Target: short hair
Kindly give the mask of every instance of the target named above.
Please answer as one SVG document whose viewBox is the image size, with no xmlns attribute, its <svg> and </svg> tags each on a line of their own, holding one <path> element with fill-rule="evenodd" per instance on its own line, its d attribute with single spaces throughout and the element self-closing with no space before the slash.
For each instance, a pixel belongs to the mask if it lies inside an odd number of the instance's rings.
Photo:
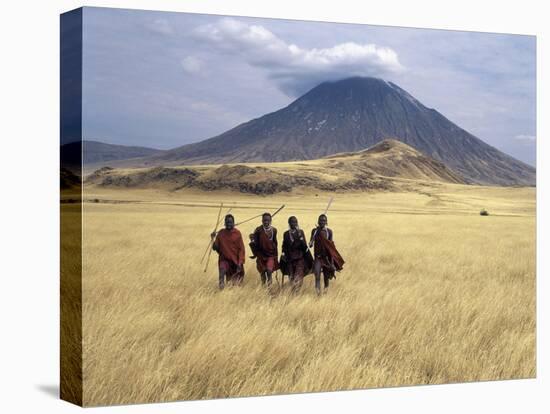
<svg viewBox="0 0 550 414">
<path fill-rule="evenodd" d="M 288 218 L 288 222 L 290 225 L 291 220 L 294 219 L 297 221 L 297 218 L 295 216 L 291 216 Z"/>
<path fill-rule="evenodd" d="M 321 214 L 318 219 L 321 219 L 323 217 L 328 220 L 328 218 L 326 214 Z"/>
<path fill-rule="evenodd" d="M 226 220 L 230 218 L 234 221 L 235 221 L 234 216 L 232 214 L 228 214 L 226 215 L 224 220 Z"/>
<path fill-rule="evenodd" d="M 266 212 L 262 214 L 262 219 L 267 216 L 267 217 L 271 218 L 273 216 L 268 212 Z"/>
</svg>

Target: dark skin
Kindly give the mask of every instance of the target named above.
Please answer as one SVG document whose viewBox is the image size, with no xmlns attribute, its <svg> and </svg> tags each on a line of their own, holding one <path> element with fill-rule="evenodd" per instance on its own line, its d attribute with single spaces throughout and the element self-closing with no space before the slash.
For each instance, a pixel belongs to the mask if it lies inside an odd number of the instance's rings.
<svg viewBox="0 0 550 414">
<path fill-rule="evenodd" d="M 318 295 L 321 293 L 320 276 L 322 270 L 319 262 L 316 262 L 314 269 L 315 281 L 316 291 Z M 328 222 L 327 217 L 322 214 L 318 219 L 318 231 L 325 229 Z M 325 291 L 329 288 L 328 287 L 329 282 L 327 276 L 324 277 Z M 310 242 L 310 246 L 312 246 L 314 242 L 313 237 Z"/>
<path fill-rule="evenodd" d="M 289 220 L 289 226 L 291 230 L 295 230 L 298 226 L 298 220 L 295 218 L 293 218 Z"/>
<path fill-rule="evenodd" d="M 294 217 L 293 217 L 288 220 L 289 226 L 291 231 L 295 231 L 298 227 L 298 220 Z M 301 280 L 297 282 L 293 280 L 293 277 L 291 277 L 291 281 L 293 282 L 293 291 L 294 293 L 298 292 L 301 287 L 302 283 L 302 280 Z M 300 235 L 300 240 L 304 240 L 301 234 Z"/>
<path fill-rule="evenodd" d="M 228 230 L 232 230 L 234 228 L 235 222 L 234 224 L 234 219 L 231 217 L 226 217 L 224 223 L 226 229 Z M 211 238 L 213 239 L 216 237 L 217 233 L 217 231 L 213 231 L 211 234 Z"/>
<path fill-rule="evenodd" d="M 289 224 L 290 230 L 294 231 L 295 230 L 298 228 L 298 220 L 294 217 L 289 220 Z M 300 234 L 300 240 L 303 240 L 303 238 Z M 284 252 L 283 253 L 284 255 Z"/>
<path fill-rule="evenodd" d="M 325 228 L 328 223 L 327 217 L 325 216 L 320 216 L 318 219 L 318 229 L 320 230 Z M 310 241 L 309 246 L 312 247 L 314 243 L 314 239 L 312 238 Z"/>
<path fill-rule="evenodd" d="M 298 227 L 298 220 L 296 218 L 292 218 L 289 220 L 289 224 L 290 230 L 296 230 Z M 303 238 L 300 234 L 300 240 L 303 240 Z M 283 253 L 284 255 L 284 252 Z"/>
<path fill-rule="evenodd" d="M 234 219 L 231 217 L 226 217 L 224 221 L 224 225 L 226 230 L 231 230 L 234 228 L 235 222 L 234 224 Z M 224 284 L 223 282 L 225 278 L 226 274 L 226 270 L 219 269 L 219 273 L 220 289 L 224 289 Z M 217 232 L 215 231 L 211 233 L 211 237 L 213 240 L 216 236 Z M 239 273 L 242 269 L 242 265 L 238 265 L 237 270 Z"/>
<path fill-rule="evenodd" d="M 265 283 L 267 280 L 267 285 L 270 286 L 272 282 L 272 272 L 267 270 L 267 272 L 266 270 L 262 276 L 261 274 L 262 283 Z M 272 221 L 272 217 L 265 214 L 262 218 L 262 224 L 265 229 L 268 229 L 271 225 Z"/>
</svg>

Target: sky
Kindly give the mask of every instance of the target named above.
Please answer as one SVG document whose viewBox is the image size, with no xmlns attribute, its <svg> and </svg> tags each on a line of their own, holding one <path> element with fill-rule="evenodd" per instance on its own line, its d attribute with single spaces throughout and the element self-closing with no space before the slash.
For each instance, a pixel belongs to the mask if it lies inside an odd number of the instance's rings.
<svg viewBox="0 0 550 414">
<path fill-rule="evenodd" d="M 531 36 L 332 23 L 101 8 L 83 8 L 82 138 L 117 144 L 169 149 L 215 136 L 241 123 L 284 107 L 321 82 L 355 76 L 375 76 L 395 83 L 410 93 L 426 106 L 437 110 L 456 124 L 493 146 L 531 165 L 536 164 L 536 38 Z"/>
</svg>

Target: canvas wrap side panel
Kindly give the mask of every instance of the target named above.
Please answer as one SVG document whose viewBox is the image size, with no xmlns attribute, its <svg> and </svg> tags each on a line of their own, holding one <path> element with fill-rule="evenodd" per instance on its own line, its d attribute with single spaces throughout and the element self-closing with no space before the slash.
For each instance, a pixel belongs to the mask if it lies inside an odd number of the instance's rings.
<svg viewBox="0 0 550 414">
<path fill-rule="evenodd" d="M 67 401 L 81 406 L 83 401 L 82 348 L 82 20 L 82 8 L 60 15 L 60 139 L 61 143 L 60 158 L 60 398 Z M 62 146 L 68 143 L 75 143 L 68 152 Z"/>
</svg>

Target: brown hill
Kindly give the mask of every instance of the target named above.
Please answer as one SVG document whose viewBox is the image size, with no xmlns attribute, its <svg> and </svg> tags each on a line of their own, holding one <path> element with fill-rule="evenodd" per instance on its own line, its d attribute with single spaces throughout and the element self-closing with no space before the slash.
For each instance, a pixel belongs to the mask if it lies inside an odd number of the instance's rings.
<svg viewBox="0 0 550 414">
<path fill-rule="evenodd" d="M 175 191 L 185 188 L 196 188 L 208 191 L 227 190 L 258 194 L 269 194 L 292 191 L 297 188 L 307 188 L 325 191 L 346 191 L 391 190 L 396 188 L 396 180 L 413 180 L 455 183 L 466 183 L 465 179 L 448 168 L 442 163 L 424 155 L 413 148 L 397 140 L 387 139 L 363 151 L 337 154 L 317 160 L 271 163 L 165 167 L 130 169 L 115 169 L 106 167 L 96 171 L 86 178 L 86 185 L 146 188 L 155 187 Z"/>
<path fill-rule="evenodd" d="M 75 174 L 71 171 L 65 168 L 60 168 L 60 189 L 62 190 L 78 188 L 81 186 L 81 181 L 79 176 Z"/>
</svg>

